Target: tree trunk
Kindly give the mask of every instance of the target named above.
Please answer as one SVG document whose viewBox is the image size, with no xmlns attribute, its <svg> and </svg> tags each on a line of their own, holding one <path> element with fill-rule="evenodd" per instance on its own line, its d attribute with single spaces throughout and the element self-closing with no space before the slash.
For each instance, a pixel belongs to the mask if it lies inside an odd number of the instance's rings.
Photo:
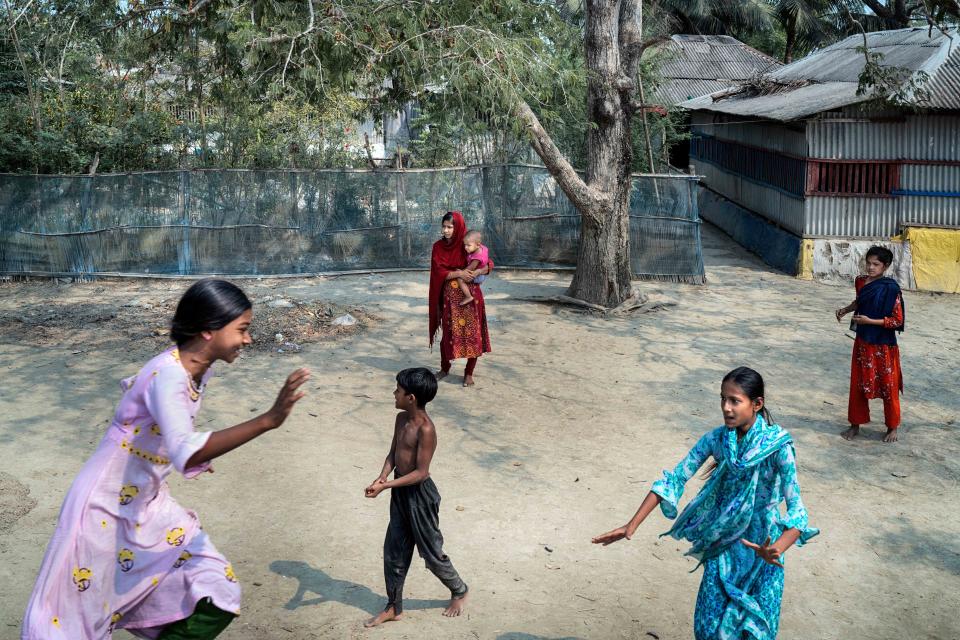
<svg viewBox="0 0 960 640">
<path fill-rule="evenodd" d="M 788 16 L 785 25 L 785 39 L 784 64 L 789 64 L 793 61 L 794 51 L 796 44 L 796 18 L 792 16 Z"/>
<path fill-rule="evenodd" d="M 615 307 L 631 294 L 631 274 L 629 254 L 629 198 L 632 187 L 631 172 L 632 167 L 631 124 L 639 61 L 645 49 L 662 38 L 642 41 L 642 0 L 588 0 L 586 4 L 585 44 L 588 80 L 587 166 L 585 179 L 581 178 L 553 142 L 527 103 L 520 100 L 515 104 L 515 114 L 524 124 L 532 146 L 565 194 L 582 216 L 577 268 L 568 292 L 568 296 L 607 307 Z"/>
<path fill-rule="evenodd" d="M 10 26 L 9 27 L 15 47 L 16 53 L 21 66 L 24 79 L 26 86 L 35 128 L 38 134 L 42 132 L 42 124 L 40 118 L 40 108 L 39 99 L 33 85 L 32 77 L 27 66 L 24 53 L 21 48 L 20 42 L 15 24 L 14 15 L 8 0 L 4 0 L 4 5 Z"/>
<path fill-rule="evenodd" d="M 612 308 L 630 296 L 631 276 L 629 253 L 629 194 L 631 187 L 632 148 L 631 125 L 632 108 L 621 81 L 635 78 L 624 71 L 617 39 L 610 36 L 621 32 L 620 3 L 607 0 L 587 0 L 586 7 L 585 45 L 588 80 L 587 114 L 590 122 L 587 132 L 587 156 L 586 179 L 587 186 L 609 196 L 593 207 L 592 215 L 582 216 L 577 268 L 568 292 L 568 296 Z"/>
</svg>

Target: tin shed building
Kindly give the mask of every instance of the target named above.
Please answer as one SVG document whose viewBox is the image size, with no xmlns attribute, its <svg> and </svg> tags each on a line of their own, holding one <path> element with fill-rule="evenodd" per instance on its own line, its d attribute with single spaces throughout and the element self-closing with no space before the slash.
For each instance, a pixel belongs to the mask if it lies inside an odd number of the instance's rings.
<svg viewBox="0 0 960 640">
<path fill-rule="evenodd" d="M 705 179 L 700 214 L 775 266 L 796 275 L 826 279 L 850 277 L 858 271 L 859 259 L 871 244 L 882 243 L 896 251 L 895 277 L 910 288 L 960 292 L 960 39 L 955 29 L 944 33 L 934 29 L 910 28 L 866 34 L 868 52 L 883 54 L 881 65 L 899 68 L 920 81 L 921 90 L 907 95 L 903 106 L 880 105 L 868 95 L 856 95 L 865 63 L 863 35 L 853 36 L 738 87 L 686 101 L 681 105 L 691 111 L 691 164 Z"/>
</svg>

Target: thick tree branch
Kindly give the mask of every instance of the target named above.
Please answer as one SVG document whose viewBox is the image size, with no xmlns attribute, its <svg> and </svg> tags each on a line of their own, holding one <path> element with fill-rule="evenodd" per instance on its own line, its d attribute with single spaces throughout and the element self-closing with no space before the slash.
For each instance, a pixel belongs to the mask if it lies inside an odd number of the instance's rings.
<svg viewBox="0 0 960 640">
<path fill-rule="evenodd" d="M 532 146 L 561 188 L 581 214 L 598 224 L 602 221 L 596 211 L 599 204 L 609 206 L 609 196 L 587 185 L 556 146 L 541 124 L 536 115 L 525 101 L 518 99 L 515 109 L 529 135 Z"/>
<path fill-rule="evenodd" d="M 663 105 L 659 104 L 646 103 L 641 100 L 634 100 L 636 101 L 631 101 L 630 106 L 635 113 L 639 112 L 646 113 L 654 113 L 661 117 L 665 117 L 668 115 L 668 111 Z"/>
<path fill-rule="evenodd" d="M 868 6 L 879 18 L 888 19 L 893 15 L 889 8 L 876 0 L 864 0 L 864 4 Z"/>
</svg>

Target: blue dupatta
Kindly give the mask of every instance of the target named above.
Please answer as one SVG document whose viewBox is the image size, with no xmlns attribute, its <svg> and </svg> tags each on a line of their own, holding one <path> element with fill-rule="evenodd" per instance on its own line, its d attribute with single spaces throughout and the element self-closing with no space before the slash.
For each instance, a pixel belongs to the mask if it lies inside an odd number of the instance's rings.
<svg viewBox="0 0 960 640">
<path fill-rule="evenodd" d="M 686 553 L 700 560 L 697 567 L 708 559 L 720 555 L 723 550 L 743 537 L 753 517 L 760 464 L 768 457 L 792 442 L 791 436 L 777 424 L 768 424 L 761 415 L 757 415 L 755 423 L 738 444 L 736 429 L 728 429 L 723 444 L 723 455 L 708 481 L 697 495 L 682 511 L 669 531 L 663 534 L 691 542 L 694 546 Z"/>
<path fill-rule="evenodd" d="M 897 345 L 896 331 L 903 331 L 905 323 L 906 311 L 900 288 L 896 281 L 888 277 L 883 277 L 864 285 L 860 290 L 857 296 L 857 308 L 856 313 L 874 319 L 882 319 L 892 315 L 897 299 L 900 298 L 904 321 L 896 330 L 874 325 L 855 325 L 857 336 L 869 344 L 882 345 Z"/>
</svg>

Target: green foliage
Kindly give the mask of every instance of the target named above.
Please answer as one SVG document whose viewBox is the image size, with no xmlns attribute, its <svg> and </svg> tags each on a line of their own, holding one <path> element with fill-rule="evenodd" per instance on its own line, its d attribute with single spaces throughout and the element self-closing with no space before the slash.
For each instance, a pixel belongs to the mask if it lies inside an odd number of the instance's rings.
<svg viewBox="0 0 960 640">
<path fill-rule="evenodd" d="M 856 96 L 868 95 L 872 100 L 898 107 L 913 106 L 929 98 L 929 93 L 923 86 L 930 77 L 925 71 L 912 72 L 908 69 L 883 64 L 884 56 L 881 52 L 870 51 L 864 45 L 855 49 L 866 57 L 865 67 L 859 76 Z"/>
<path fill-rule="evenodd" d="M 585 166 L 587 119 L 582 4 L 574 0 L 311 0 L 162 0 L 158 2 L 90 0 L 21 0 L 0 8 L 0 139 L 0 171 L 85 172 L 96 160 L 99 172 L 206 166 L 251 168 L 359 166 L 366 160 L 357 123 L 391 114 L 414 102 L 418 112 L 409 148 L 419 166 L 526 160 L 531 154 L 514 109 L 519 99 L 530 105 L 558 147 L 575 166 Z M 778 58 L 801 53 L 843 35 L 842 11 L 865 12 L 849 0 L 762 0 L 682 2 L 678 0 L 646 0 L 645 35 L 680 32 L 730 34 Z M 902 79 L 878 61 L 867 68 L 860 87 L 895 101 L 921 90 L 922 77 Z M 674 114 L 667 118 L 647 115 L 652 141 L 680 140 L 686 133 Z M 955 17 L 953 0 L 929 0 L 924 6 L 909 4 L 911 21 L 927 10 L 934 21 Z M 649 169 L 639 114 L 634 119 L 635 169 Z M 649 97 L 657 83 L 655 64 L 646 61 L 640 71 Z M 897 3 L 869 0 L 889 13 L 890 20 L 901 20 Z"/>
</svg>

